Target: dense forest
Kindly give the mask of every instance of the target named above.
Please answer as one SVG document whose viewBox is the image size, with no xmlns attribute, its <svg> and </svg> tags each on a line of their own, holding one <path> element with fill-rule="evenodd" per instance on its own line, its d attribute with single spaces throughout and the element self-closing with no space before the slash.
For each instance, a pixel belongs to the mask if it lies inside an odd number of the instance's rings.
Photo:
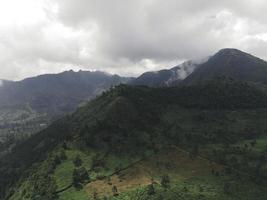
<svg viewBox="0 0 267 200">
<path fill-rule="evenodd" d="M 265 122 L 267 118 L 267 95 L 264 90 L 256 85 L 222 77 L 194 85 L 165 88 L 152 88 L 145 86 L 139 86 L 119 85 L 104 93 L 76 111 L 57 121 L 47 128 L 14 148 L 7 158 L 1 159 L 1 174 L 0 178 L 1 198 L 8 199 L 159 199 L 266 199 L 267 163 L 266 155 L 267 145 L 267 126 Z"/>
</svg>

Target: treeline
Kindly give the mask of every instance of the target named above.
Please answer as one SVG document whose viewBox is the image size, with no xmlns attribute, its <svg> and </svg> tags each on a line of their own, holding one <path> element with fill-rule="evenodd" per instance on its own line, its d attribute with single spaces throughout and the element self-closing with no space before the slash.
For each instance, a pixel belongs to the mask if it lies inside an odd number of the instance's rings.
<svg viewBox="0 0 267 200">
<path fill-rule="evenodd" d="M 6 195 L 6 189 L 9 189 L 18 179 L 25 170 L 37 162 L 46 159 L 47 153 L 66 140 L 79 142 L 89 148 L 100 149 L 112 153 L 118 154 L 123 153 L 129 155 L 143 154 L 145 150 L 151 150 L 155 152 L 173 145 L 180 145 L 189 150 L 193 156 L 197 155 L 201 146 L 211 143 L 229 143 L 243 139 L 241 128 L 237 131 L 233 132 L 229 131 L 228 126 L 236 122 L 213 115 L 214 119 L 218 119 L 216 123 L 211 123 L 212 120 L 205 119 L 206 115 L 201 115 L 204 110 L 215 111 L 234 110 L 267 108 L 267 95 L 262 91 L 247 83 L 226 79 L 217 79 L 196 85 L 167 88 L 160 88 L 138 87 L 122 85 L 118 86 L 103 94 L 85 106 L 80 108 L 74 113 L 63 118 L 57 121 L 50 126 L 14 148 L 12 153 L 0 161 L 0 199 Z M 188 113 L 195 111 L 200 114 L 194 118 L 189 118 L 187 127 L 183 126 L 183 122 L 179 125 L 174 118 L 171 123 L 163 118 L 171 112 L 167 109 L 173 109 L 176 107 L 182 107 Z M 86 176 L 83 169 L 77 169 L 73 174 L 77 183 Z M 258 131 L 258 126 L 253 128 Z M 219 125 L 222 129 L 217 129 Z"/>
<path fill-rule="evenodd" d="M 238 109 L 250 109 L 267 107 L 267 95 L 264 91 L 252 84 L 245 82 L 238 81 L 225 77 L 219 77 L 214 79 L 198 83 L 198 84 L 174 87 L 164 88 L 151 88 L 143 86 L 137 87 L 133 87 L 125 85 L 121 85 L 116 87 L 113 92 L 118 94 L 129 98 L 133 100 L 137 103 L 156 104 L 154 103 L 164 106 L 176 104 L 187 108 L 208 109 L 227 109 L 231 110 Z"/>
</svg>

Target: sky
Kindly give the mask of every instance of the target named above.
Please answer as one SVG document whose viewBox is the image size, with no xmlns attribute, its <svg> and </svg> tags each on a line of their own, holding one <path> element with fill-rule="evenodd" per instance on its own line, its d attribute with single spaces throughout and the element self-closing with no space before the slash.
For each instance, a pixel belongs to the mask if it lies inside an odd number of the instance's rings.
<svg viewBox="0 0 267 200">
<path fill-rule="evenodd" d="M 267 0 L 156 0 L 22 0 L 0 0 L 0 79 L 18 80 L 28 77 L 46 73 L 56 73 L 71 69 L 76 70 L 99 70 L 126 76 L 136 76 L 146 71 L 157 70 L 174 66 L 186 60 L 202 58 L 213 54 L 223 48 L 237 48 L 267 60 L 267 17 L 266 12 Z"/>
</svg>

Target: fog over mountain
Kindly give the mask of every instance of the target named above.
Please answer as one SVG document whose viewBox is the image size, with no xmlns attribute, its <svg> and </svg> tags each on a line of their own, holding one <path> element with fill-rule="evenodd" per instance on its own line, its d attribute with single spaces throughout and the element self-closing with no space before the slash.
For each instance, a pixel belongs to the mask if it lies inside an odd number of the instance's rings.
<svg viewBox="0 0 267 200">
<path fill-rule="evenodd" d="M 253 82 L 266 82 L 267 78 L 267 62 L 261 59 L 249 54 L 236 49 L 222 49 L 213 56 L 206 62 L 204 63 L 197 69 L 185 79 L 184 83 L 196 83 L 204 80 L 208 80 L 217 77 L 221 76 L 230 77 L 234 79 L 239 80 Z"/>
<path fill-rule="evenodd" d="M 210 57 L 208 57 L 197 60 L 190 60 L 183 63 L 170 69 L 165 69 L 157 71 L 152 71 L 146 72 L 131 81 L 130 84 L 137 85 L 158 86 L 173 86 L 178 84 L 192 73 L 202 64 L 206 62 L 209 58 Z"/>
</svg>

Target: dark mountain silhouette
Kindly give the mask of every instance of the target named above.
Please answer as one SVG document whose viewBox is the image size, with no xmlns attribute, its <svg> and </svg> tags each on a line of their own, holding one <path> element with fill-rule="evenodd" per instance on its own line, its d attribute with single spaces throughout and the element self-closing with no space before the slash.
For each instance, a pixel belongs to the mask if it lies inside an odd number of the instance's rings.
<svg viewBox="0 0 267 200">
<path fill-rule="evenodd" d="M 188 84 L 210 79 L 215 77 L 224 76 L 233 78 L 237 80 L 247 81 L 254 82 L 263 82 L 267 81 L 267 62 L 261 59 L 236 49 L 222 49 L 208 60 L 208 61 L 204 63 L 200 66 L 191 74 L 184 80 L 184 83 Z"/>
<path fill-rule="evenodd" d="M 110 87 L 118 84 L 127 82 L 130 79 L 115 75 L 111 75 L 103 72 L 95 71 L 97 72 L 83 71 L 75 72 L 71 70 L 58 74 L 48 74 L 26 79 L 21 81 L 14 82 L 10 81 L 2 81 L 0 89 L 0 108 L 13 107 L 19 107 L 28 104 L 33 110 L 50 114 L 63 114 L 74 110 L 77 105 L 82 102 L 90 99 Z"/>
<path fill-rule="evenodd" d="M 20 81 L 9 81 L 1 80 L 0 85 L 0 156 L 10 151 L 18 143 L 35 133 L 43 129 L 53 121 L 70 112 L 74 111 L 76 107 L 92 98 L 113 86 L 126 82 L 130 79 L 97 71 L 96 72 L 82 71 L 77 72 L 71 71 L 67 71 L 59 74 L 48 74 L 30 78 Z"/>
</svg>

